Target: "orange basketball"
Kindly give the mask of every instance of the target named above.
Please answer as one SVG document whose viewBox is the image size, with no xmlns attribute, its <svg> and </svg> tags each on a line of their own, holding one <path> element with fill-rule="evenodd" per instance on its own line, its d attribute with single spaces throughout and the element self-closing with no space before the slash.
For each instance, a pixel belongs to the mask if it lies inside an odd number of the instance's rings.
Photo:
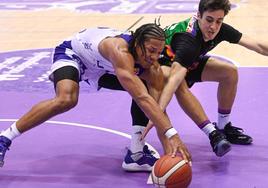
<svg viewBox="0 0 268 188">
<path fill-rule="evenodd" d="M 153 182 L 156 187 L 162 188 L 166 187 L 167 188 L 184 188 L 188 187 L 191 181 L 192 177 L 192 172 L 191 167 L 182 157 L 178 156 L 177 156 L 173 158 L 169 155 L 164 155 L 158 160 L 156 162 L 153 167 L 152 174 L 151 172 L 152 180 Z"/>
</svg>

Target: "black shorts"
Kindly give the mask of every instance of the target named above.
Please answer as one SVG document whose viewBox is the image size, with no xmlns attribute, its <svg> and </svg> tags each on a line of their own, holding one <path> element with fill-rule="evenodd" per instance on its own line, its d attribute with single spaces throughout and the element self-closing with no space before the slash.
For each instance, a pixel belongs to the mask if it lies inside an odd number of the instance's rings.
<svg viewBox="0 0 268 188">
<path fill-rule="evenodd" d="M 104 88 L 114 90 L 118 90 L 125 91 L 125 90 L 119 81 L 116 75 L 111 74 L 107 73 L 103 75 L 99 78 L 98 83 L 99 89 L 102 88 Z M 146 82 L 143 79 L 142 81 L 147 88 Z"/>
<path fill-rule="evenodd" d="M 114 90 L 120 90 L 125 91 L 125 90 L 120 83 L 118 79 L 115 75 L 107 73 L 103 75 L 99 78 L 98 83 L 99 90 L 101 88 L 104 88 Z"/>
<path fill-rule="evenodd" d="M 197 66 L 193 67 L 189 68 L 189 69 L 186 75 L 185 79 L 189 88 L 193 86 L 194 84 L 194 83 L 198 82 L 202 82 L 201 77 L 202 73 L 207 62 L 210 57 L 211 56 L 203 56 L 201 59 L 200 57 L 196 63 L 193 63 Z"/>
</svg>

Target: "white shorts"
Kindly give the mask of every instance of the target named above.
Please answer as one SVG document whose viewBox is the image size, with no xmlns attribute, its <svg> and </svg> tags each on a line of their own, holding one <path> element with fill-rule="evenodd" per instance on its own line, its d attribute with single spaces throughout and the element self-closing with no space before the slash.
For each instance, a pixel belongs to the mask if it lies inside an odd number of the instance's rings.
<svg viewBox="0 0 268 188">
<path fill-rule="evenodd" d="M 53 72 L 63 67 L 67 66 L 71 66 L 75 68 L 79 71 L 79 80 L 81 81 L 85 81 L 89 84 L 90 88 L 90 91 L 97 91 L 98 89 L 98 81 L 101 76 L 107 72 L 107 71 L 103 69 L 99 69 L 94 66 L 94 64 L 87 64 L 87 68 L 78 56 L 71 48 L 71 41 L 64 41 L 62 44 L 55 48 L 54 54 L 53 57 L 53 64 L 51 67 L 51 75 L 50 73 L 49 78 L 52 82 L 53 80 Z"/>
</svg>

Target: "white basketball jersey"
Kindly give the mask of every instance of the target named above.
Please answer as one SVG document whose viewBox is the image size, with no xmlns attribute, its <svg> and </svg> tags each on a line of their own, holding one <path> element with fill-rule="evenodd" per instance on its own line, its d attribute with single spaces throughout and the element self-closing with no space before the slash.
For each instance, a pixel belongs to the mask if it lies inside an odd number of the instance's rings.
<svg viewBox="0 0 268 188">
<path fill-rule="evenodd" d="M 50 79 L 53 80 L 53 75 L 52 73 L 62 67 L 67 66 L 72 66 L 76 68 L 79 72 L 80 76 L 80 80 L 86 81 L 95 92 L 98 88 L 98 81 L 100 77 L 106 73 L 115 74 L 114 67 L 113 69 L 112 63 L 105 59 L 100 53 L 98 49 L 99 43 L 104 39 L 108 37 L 113 37 L 121 34 L 124 32 L 108 28 L 90 28 L 80 32 L 73 37 L 66 40 L 60 45 L 55 49 L 56 56 L 55 54 L 53 58 L 57 59 L 53 64 L 51 68 L 51 72 Z"/>
<path fill-rule="evenodd" d="M 93 66 L 95 68 L 93 69 L 98 69 L 105 70 L 109 72 L 114 73 L 114 70 L 112 64 L 101 55 L 98 49 L 98 46 L 101 41 L 105 38 L 111 36 L 111 37 L 122 34 L 122 31 L 115 30 L 110 28 L 92 28 L 81 31 L 76 36 L 72 39 L 71 43 L 73 50 L 79 57 L 82 61 L 85 66 L 89 68 Z"/>
</svg>

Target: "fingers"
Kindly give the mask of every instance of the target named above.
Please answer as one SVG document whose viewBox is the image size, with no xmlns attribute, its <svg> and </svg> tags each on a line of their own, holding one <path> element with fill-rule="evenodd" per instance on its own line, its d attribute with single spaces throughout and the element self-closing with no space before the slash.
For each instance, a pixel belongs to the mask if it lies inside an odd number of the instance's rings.
<svg viewBox="0 0 268 188">
<path fill-rule="evenodd" d="M 170 141 L 172 151 L 171 152 L 171 156 L 174 157 L 176 156 L 178 151 L 179 145 L 179 143 L 177 139 L 179 138 L 175 136 L 174 136 L 172 137 L 171 137 L 169 141 Z"/>
<path fill-rule="evenodd" d="M 178 147 L 174 147 L 172 148 L 172 152 L 171 156 L 174 157 L 177 155 L 178 149 L 177 151 Z"/>
<path fill-rule="evenodd" d="M 143 133 L 141 135 L 140 141 L 144 140 L 149 131 L 148 132 L 146 128 Z"/>
<path fill-rule="evenodd" d="M 184 151 L 180 148 L 179 150 L 182 155 L 183 159 L 187 162 L 189 162 L 187 156 Z"/>
<path fill-rule="evenodd" d="M 191 155 L 187 150 L 186 156 L 188 160 L 189 163 L 191 163 L 192 159 Z"/>
<path fill-rule="evenodd" d="M 145 129 L 142 134 L 140 138 L 140 140 L 144 140 L 149 131 L 149 129 L 145 128 Z"/>
<path fill-rule="evenodd" d="M 182 155 L 183 158 L 187 163 L 191 163 L 191 156 L 187 150 L 180 148 L 179 150 Z"/>
<path fill-rule="evenodd" d="M 192 161 L 190 153 L 186 150 L 184 149 L 186 148 L 183 149 L 179 147 L 179 149 L 177 150 L 173 150 L 171 156 L 174 157 L 178 154 L 176 153 L 179 153 L 183 156 L 181 157 L 187 162 L 185 163 L 189 163 L 190 166 L 192 166 L 192 162 L 190 161 Z"/>
<path fill-rule="evenodd" d="M 185 161 L 186 159 L 186 162 L 190 163 L 192 160 L 191 155 L 186 146 L 182 143 L 180 148 L 179 149 L 179 150 L 182 155 L 184 159 Z"/>
<path fill-rule="evenodd" d="M 174 157 L 175 157 L 178 152 L 182 155 L 183 159 L 188 163 L 190 163 L 192 159 L 191 160 L 191 156 L 188 150 L 184 144 L 180 141 L 179 137 L 174 136 L 174 137 L 171 138 L 170 141 L 172 148 L 171 156 Z"/>
<path fill-rule="evenodd" d="M 146 135 L 149 133 L 150 129 L 154 126 L 152 122 L 150 120 L 143 132 L 140 139 L 141 140 L 145 139 Z"/>
</svg>

